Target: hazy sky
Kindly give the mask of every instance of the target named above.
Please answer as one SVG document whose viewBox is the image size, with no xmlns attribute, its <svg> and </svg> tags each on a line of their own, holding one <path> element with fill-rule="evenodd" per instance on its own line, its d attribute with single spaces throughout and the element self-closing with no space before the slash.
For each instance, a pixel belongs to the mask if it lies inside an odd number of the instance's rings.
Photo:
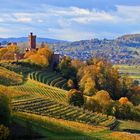
<svg viewBox="0 0 140 140">
<path fill-rule="evenodd" d="M 41 37 L 53 38 L 57 39 L 68 40 L 75 40 L 97 38 L 114 38 L 124 34 L 131 33 L 140 33 L 140 0 L 0 0 L 0 37 L 18 37 L 27 36 L 29 32 L 33 32 L 37 35 Z"/>
</svg>

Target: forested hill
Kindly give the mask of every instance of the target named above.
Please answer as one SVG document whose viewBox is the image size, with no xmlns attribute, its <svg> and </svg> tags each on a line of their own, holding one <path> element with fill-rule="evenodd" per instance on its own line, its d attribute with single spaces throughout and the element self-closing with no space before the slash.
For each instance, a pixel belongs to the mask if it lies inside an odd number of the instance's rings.
<svg viewBox="0 0 140 140">
<path fill-rule="evenodd" d="M 118 38 L 120 40 L 131 41 L 135 41 L 140 42 L 140 34 L 126 34 L 128 35 L 124 35 Z"/>
<path fill-rule="evenodd" d="M 110 40 L 108 39 L 101 39 L 103 40 L 98 39 L 84 40 L 79 41 L 62 43 L 59 44 L 57 43 L 49 45 L 56 51 L 60 52 L 60 54 L 65 55 L 69 55 L 73 58 L 78 58 L 82 60 L 86 60 L 92 57 L 102 57 L 107 59 L 113 63 L 134 64 L 140 64 L 140 34 L 132 34 L 130 35 L 125 35 L 121 37 L 119 37 L 115 39 Z"/>
<path fill-rule="evenodd" d="M 5 44 L 9 42 L 18 42 L 16 43 L 27 42 L 28 41 L 28 37 L 20 37 L 18 38 L 12 37 L 8 38 L 0 38 L 0 42 L 3 44 Z M 37 42 L 39 43 L 43 42 L 54 43 L 61 43 L 66 42 L 66 41 L 54 39 L 49 38 L 45 38 L 37 37 Z"/>
</svg>

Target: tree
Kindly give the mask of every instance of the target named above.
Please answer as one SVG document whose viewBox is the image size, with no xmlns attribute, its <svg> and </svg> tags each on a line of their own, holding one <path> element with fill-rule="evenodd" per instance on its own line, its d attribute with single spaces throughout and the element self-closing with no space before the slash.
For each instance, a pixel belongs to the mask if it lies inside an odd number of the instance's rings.
<svg viewBox="0 0 140 140">
<path fill-rule="evenodd" d="M 36 51 L 32 51 L 34 50 L 30 51 L 27 51 L 24 56 L 25 59 L 30 58 L 30 56 L 37 54 L 36 53 Z"/>
<path fill-rule="evenodd" d="M 7 140 L 10 133 L 8 127 L 3 126 L 5 125 L 0 125 L 0 140 Z"/>
<path fill-rule="evenodd" d="M 70 89 L 74 88 L 74 83 L 70 78 L 67 82 L 67 87 Z"/>
<path fill-rule="evenodd" d="M 0 86 L 0 124 L 8 125 L 7 124 L 9 123 L 10 115 L 10 110 L 9 99 L 6 94 L 10 93 L 9 92 L 9 90 L 7 90 L 7 88 L 3 86 Z"/>
<path fill-rule="evenodd" d="M 102 108 L 102 112 L 104 112 L 105 111 L 107 106 L 110 104 L 111 100 L 109 93 L 107 91 L 101 90 L 102 91 L 98 91 L 96 94 L 96 95 L 93 96 L 94 99 L 99 102 L 99 103 Z"/>
<path fill-rule="evenodd" d="M 49 64 L 48 60 L 45 56 L 37 54 L 33 55 L 32 55 L 28 58 L 30 59 L 32 63 L 34 63 L 38 65 L 44 66 L 48 66 Z"/>
<path fill-rule="evenodd" d="M 51 49 L 47 46 L 46 46 L 42 48 L 40 48 L 38 49 L 37 54 L 42 55 L 48 59 L 49 62 L 53 53 Z"/>
<path fill-rule="evenodd" d="M 79 91 L 75 89 L 70 89 L 72 90 L 68 91 L 68 103 L 72 105 L 81 107 L 84 103 L 84 99 L 83 94 Z"/>
<path fill-rule="evenodd" d="M 74 83 L 75 87 L 77 87 L 77 77 L 76 76 L 77 72 L 75 68 L 71 65 L 71 58 L 68 56 L 64 56 L 66 57 L 63 57 L 58 66 L 59 71 L 62 73 L 63 77 L 65 77 L 67 79 L 71 79 Z"/>
<path fill-rule="evenodd" d="M 86 79 L 86 82 L 84 88 L 84 94 L 89 96 L 94 95 L 96 90 L 95 89 L 95 82 L 91 79 L 93 78 L 89 77 Z"/>
<path fill-rule="evenodd" d="M 7 48 L 9 52 L 16 53 L 19 51 L 19 47 L 16 45 L 8 45 Z"/>
<path fill-rule="evenodd" d="M 87 95 L 85 103 L 85 108 L 87 108 L 87 109 L 92 111 L 95 112 L 101 112 L 102 111 L 102 107 L 100 106 L 99 101 L 96 100 L 92 97 L 88 97 Z"/>
<path fill-rule="evenodd" d="M 128 98 L 126 97 L 122 97 L 119 99 L 119 103 L 122 105 L 126 104 L 127 102 L 128 104 Z"/>
<path fill-rule="evenodd" d="M 3 56 L 8 50 L 7 48 L 1 48 L 0 51 L 0 60 L 1 60 Z"/>
</svg>

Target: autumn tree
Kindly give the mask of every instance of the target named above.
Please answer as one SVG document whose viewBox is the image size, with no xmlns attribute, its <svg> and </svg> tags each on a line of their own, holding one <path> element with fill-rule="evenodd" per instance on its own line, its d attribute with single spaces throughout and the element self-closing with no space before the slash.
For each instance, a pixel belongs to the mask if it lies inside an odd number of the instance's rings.
<svg viewBox="0 0 140 140">
<path fill-rule="evenodd" d="M 30 51 L 27 51 L 24 56 L 25 59 L 31 58 L 29 57 L 36 54 L 36 51 L 32 51 L 34 50 Z"/>
<path fill-rule="evenodd" d="M 48 65 L 52 62 L 50 62 L 52 54 L 53 54 L 52 50 L 47 46 L 43 47 L 42 47 L 37 50 L 33 50 L 27 51 L 25 55 L 24 54 L 24 58 L 28 60 L 30 62 L 38 65 L 45 66 L 50 66 Z"/>
<path fill-rule="evenodd" d="M 70 78 L 67 82 L 67 86 L 69 90 L 70 89 L 74 88 L 74 83 Z"/>
<path fill-rule="evenodd" d="M 47 58 L 49 62 L 53 53 L 51 49 L 47 46 L 41 48 L 40 48 L 39 48 L 37 52 L 37 54 L 38 54 Z"/>
<path fill-rule="evenodd" d="M 9 52 L 16 53 L 19 51 L 19 47 L 16 45 L 8 45 L 7 48 Z"/>
<path fill-rule="evenodd" d="M 85 74 L 81 80 L 80 81 L 80 88 L 82 89 L 84 94 L 89 96 L 94 95 L 96 90 L 95 87 L 95 82 L 89 74 Z"/>
<path fill-rule="evenodd" d="M 100 105 L 98 100 L 94 99 L 95 98 L 86 96 L 86 98 L 84 106 L 85 108 L 94 112 L 101 112 L 102 110 L 102 109 L 101 105 Z"/>
<path fill-rule="evenodd" d="M 102 108 L 102 112 L 104 112 L 106 108 L 109 104 L 111 101 L 111 99 L 109 93 L 107 91 L 101 90 L 102 91 L 98 91 L 96 94 L 96 95 L 93 96 L 94 99 L 99 102 L 99 103 Z"/>
<path fill-rule="evenodd" d="M 77 87 L 77 79 L 76 74 L 77 72 L 75 68 L 71 65 L 71 61 L 72 61 L 70 57 L 68 56 L 64 56 L 66 57 L 63 57 L 58 66 L 59 71 L 62 73 L 63 77 L 67 78 L 65 79 L 70 79 L 74 82 L 74 86 Z"/>
<path fill-rule="evenodd" d="M 0 60 L 1 60 L 3 56 L 8 50 L 7 48 L 1 48 L 0 51 Z"/>
<path fill-rule="evenodd" d="M 79 91 L 75 89 L 70 89 L 72 90 L 68 91 L 68 103 L 72 105 L 81 107 L 84 103 L 84 99 L 83 94 Z"/>
<path fill-rule="evenodd" d="M 32 55 L 29 57 L 30 61 L 31 62 L 38 65 L 44 66 L 48 66 L 49 64 L 48 59 L 43 55 L 35 54 L 33 55 Z"/>
<path fill-rule="evenodd" d="M 119 99 L 119 103 L 122 105 L 126 104 L 127 102 L 128 104 L 128 98 L 126 97 L 122 97 Z"/>
<path fill-rule="evenodd" d="M 10 109 L 9 100 L 8 96 L 7 96 L 9 92 L 7 88 L 3 86 L 0 86 L 0 115 L 1 119 L 0 120 L 0 124 L 8 125 L 7 124 L 9 123 L 10 115 Z"/>
<path fill-rule="evenodd" d="M 118 69 L 113 67 L 110 63 L 104 60 L 100 59 L 94 59 L 96 58 L 92 59 L 91 58 L 90 62 L 87 62 L 87 65 L 79 69 L 77 74 L 78 74 L 80 88 L 81 88 L 84 93 L 85 88 L 86 90 L 88 86 L 89 88 L 89 85 L 93 85 L 93 88 L 97 89 L 94 91 L 101 90 L 105 90 L 109 93 L 111 98 L 115 100 L 117 100 L 121 97 L 124 96 L 128 96 L 131 94 L 129 93 L 131 86 L 132 88 L 132 80 L 127 77 L 124 77 L 122 78 L 119 73 Z M 90 83 L 92 82 L 93 84 L 87 84 L 86 85 L 88 77 L 90 77 Z"/>
<path fill-rule="evenodd" d="M 5 48 L 1 48 L 0 51 L 0 60 L 14 60 L 15 58 L 15 52 L 16 54 L 19 50 L 19 47 L 16 45 L 9 45 Z"/>
</svg>

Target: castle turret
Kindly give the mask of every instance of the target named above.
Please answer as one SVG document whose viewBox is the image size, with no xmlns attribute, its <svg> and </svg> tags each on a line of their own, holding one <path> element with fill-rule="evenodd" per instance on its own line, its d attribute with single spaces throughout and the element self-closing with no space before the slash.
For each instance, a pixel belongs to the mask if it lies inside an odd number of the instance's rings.
<svg viewBox="0 0 140 140">
<path fill-rule="evenodd" d="M 33 33 L 29 33 L 31 34 L 28 36 L 28 48 L 29 50 L 33 50 L 36 49 L 36 35 L 33 35 Z"/>
</svg>

